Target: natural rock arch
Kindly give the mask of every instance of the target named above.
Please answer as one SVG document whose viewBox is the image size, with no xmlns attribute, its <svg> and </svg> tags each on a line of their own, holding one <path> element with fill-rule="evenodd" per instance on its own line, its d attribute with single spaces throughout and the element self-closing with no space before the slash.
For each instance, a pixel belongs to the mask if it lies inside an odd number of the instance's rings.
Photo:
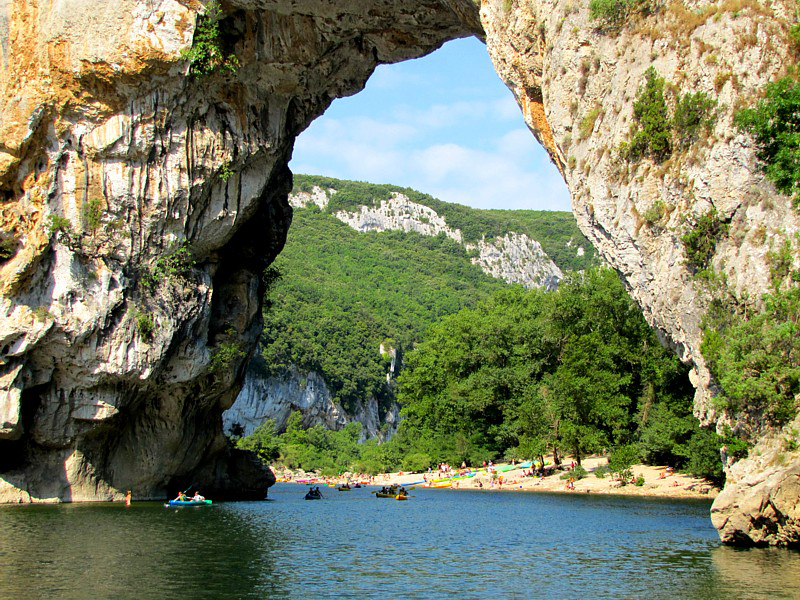
<svg viewBox="0 0 800 600">
<path fill-rule="evenodd" d="M 516 95 L 527 122 L 567 180 L 579 225 L 627 284 L 649 321 L 694 369 L 698 416 L 712 423 L 717 417 L 708 401 L 709 376 L 699 352 L 701 315 L 706 301 L 689 279 L 677 233 L 681 217 L 714 206 L 741 236 L 721 245 L 714 264 L 727 273 L 734 289 L 756 294 L 767 287 L 763 253 L 746 233 L 759 225 L 777 239 L 800 229 L 785 197 L 766 205 L 758 199 L 770 189 L 753 171 L 752 150 L 731 126 L 731 109 L 720 118 L 716 135 L 691 164 L 621 173 L 614 150 L 628 133 L 632 104 L 644 71 L 652 64 L 671 81 L 717 91 L 725 106 L 758 89 L 781 69 L 787 48 L 752 53 L 734 46 L 754 26 L 756 38 L 784 33 L 789 14 L 778 5 L 767 15 L 748 9 L 735 20 L 721 7 L 715 20 L 683 22 L 673 6 L 663 11 L 661 33 L 644 19 L 612 36 L 596 30 L 585 5 L 559 0 L 231 0 L 223 2 L 222 50 L 234 53 L 240 66 L 233 73 L 189 74 L 182 53 L 190 49 L 202 4 L 196 0 L 68 0 L 55 6 L 42 0 L 0 0 L 3 101 L 0 110 L 0 215 L 4 235 L 15 254 L 0 266 L 3 317 L 0 321 L 0 501 L 119 499 L 128 487 L 141 497 L 159 496 L 184 481 L 255 496 L 270 482 L 226 448 L 219 415 L 233 400 L 260 328 L 261 273 L 282 247 L 291 216 L 285 200 L 292 180 L 287 168 L 294 138 L 336 98 L 358 92 L 377 64 L 421 56 L 450 39 L 471 35 L 484 36 L 497 71 Z M 791 540 L 749 520 L 735 523 L 736 535 L 763 542 Z M 657 199 L 672 208 L 655 228 L 640 217 Z M 743 55 L 736 65 L 698 58 L 711 45 L 720 57 Z M 780 513 L 772 521 L 795 523 L 797 518 Z"/>
</svg>

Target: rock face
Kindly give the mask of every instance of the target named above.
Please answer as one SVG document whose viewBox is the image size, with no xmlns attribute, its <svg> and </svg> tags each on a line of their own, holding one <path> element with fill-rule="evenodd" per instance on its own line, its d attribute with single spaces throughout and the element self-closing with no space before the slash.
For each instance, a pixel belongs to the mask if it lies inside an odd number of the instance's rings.
<svg viewBox="0 0 800 600">
<path fill-rule="evenodd" d="M 248 372 L 243 386 L 234 404 L 223 413 L 223 427 L 226 434 L 239 433 L 245 437 L 268 420 L 273 419 L 278 430 L 283 431 L 292 412 L 296 411 L 302 413 L 304 427 L 321 425 L 330 430 L 342 430 L 348 423 L 357 422 L 362 424 L 362 439 L 375 438 L 382 440 L 391 436 L 399 423 L 399 406 L 393 402 L 387 409 L 381 407 L 377 398 L 371 397 L 353 414 L 347 413 L 333 401 L 332 394 L 321 375 L 315 372 L 302 373 L 294 369 L 279 377 L 265 377 L 251 368 Z"/>
<path fill-rule="evenodd" d="M 275 479 L 265 470 L 258 477 L 226 447 L 220 414 L 234 401 L 259 332 L 263 270 L 281 249 L 292 214 L 286 199 L 292 183 L 287 164 L 295 137 L 336 98 L 358 92 L 377 65 L 429 53 L 447 40 L 479 31 L 477 9 L 459 0 L 344 2 L 239 0 L 223 4 L 220 46 L 241 64 L 233 73 L 217 67 L 210 76 L 191 73 L 186 59 L 204 4 L 193 0 L 69 0 L 55 4 L 38 0 L 0 1 L 0 83 L 4 89 L 0 106 L 0 218 L 4 241 L 14 254 L 2 265 L 0 340 L 0 502 L 118 499 L 130 488 L 137 497 L 162 496 L 188 477 L 210 495 L 230 492 L 257 497 Z"/>
<path fill-rule="evenodd" d="M 587 3 L 555 0 L 411 0 L 232 0 L 224 2 L 221 48 L 241 64 L 232 74 L 219 67 L 206 77 L 189 74 L 182 53 L 190 47 L 203 5 L 195 0 L 64 0 L 0 0 L 0 132 L 0 220 L 4 247 L 12 254 L 2 265 L 0 340 L 0 500 L 109 499 L 131 486 L 138 495 L 155 495 L 199 469 L 222 487 L 239 485 L 223 472 L 240 473 L 223 441 L 220 414 L 234 399 L 259 328 L 260 274 L 282 245 L 290 219 L 288 162 L 294 137 L 335 98 L 358 92 L 377 64 L 417 57 L 456 37 L 484 33 L 493 63 L 518 99 L 525 118 L 567 180 L 579 226 L 621 276 L 662 338 L 693 366 L 697 414 L 708 423 L 725 421 L 757 431 L 760 423 L 738 423 L 714 410 L 710 376 L 700 351 L 700 323 L 711 296 L 690 277 L 680 239 L 689 221 L 713 208 L 731 225 L 712 262 L 735 296 L 757 299 L 770 286 L 767 253 L 800 231 L 797 214 L 757 171 L 750 141 L 732 126 L 733 110 L 791 63 L 788 29 L 794 21 L 794 5 L 679 2 L 660 6 L 653 16 L 635 15 L 617 32 L 601 32 L 588 16 Z M 629 134 L 635 97 L 651 64 L 675 89 L 705 91 L 718 100 L 718 119 L 709 137 L 666 163 L 623 164 L 617 150 Z M 797 456 L 791 453 L 771 472 L 755 456 L 729 468 L 735 480 L 716 502 L 717 523 L 726 542 L 797 543 Z M 745 487 L 758 502 L 736 502 Z"/>
<path fill-rule="evenodd" d="M 380 232 L 394 230 L 416 233 L 427 236 L 436 236 L 442 234 L 464 246 L 467 251 L 478 253 L 471 261 L 488 274 L 509 283 L 518 283 L 529 288 L 536 287 L 555 288 L 564 275 L 543 250 L 540 243 L 524 234 L 510 233 L 504 236 L 488 240 L 484 237 L 476 244 L 465 242 L 460 229 L 452 229 L 440 215 L 430 207 L 411 201 L 407 196 L 395 192 L 388 201 L 381 201 L 379 206 L 374 207 L 362 206 L 358 212 L 337 211 L 335 217 L 359 232 Z M 288 198 L 291 206 L 298 208 L 314 204 L 323 209 L 327 207 L 331 195 L 337 192 L 332 189 L 326 190 L 315 185 L 311 192 L 294 193 Z"/>
<path fill-rule="evenodd" d="M 713 208 L 729 226 L 728 234 L 718 245 L 711 266 L 727 280 L 728 292 L 740 300 L 758 300 L 771 284 L 766 254 L 797 234 L 800 224 L 788 198 L 778 193 L 756 168 L 750 140 L 733 126 L 734 106 L 753 97 L 791 61 L 787 32 L 795 19 L 784 4 L 753 5 L 739 12 L 732 5 L 686 2 L 659 6 L 652 16 L 631 15 L 619 31 L 603 32 L 589 18 L 587 6 L 563 1 L 482 2 L 481 14 L 489 52 L 498 72 L 517 97 L 526 120 L 568 182 L 579 227 L 621 277 L 662 339 L 693 367 L 692 380 L 696 388 L 695 414 L 707 424 L 727 425 L 772 439 L 760 421 L 738 421 L 716 411 L 711 400 L 715 391 L 701 351 L 701 322 L 712 295 L 690 275 L 680 237 L 691 227 L 688 223 Z M 796 507 L 800 496 L 791 476 L 800 465 L 796 454 L 788 453 L 783 464 L 766 468 L 757 457 L 741 461 L 728 470 L 734 477 L 715 503 L 715 521 L 724 542 L 778 544 L 799 543 Z M 631 166 L 619 157 L 619 145 L 628 140 L 633 118 L 633 103 L 651 66 L 678 92 L 701 91 L 718 101 L 716 126 L 706 138 L 660 165 L 647 160 Z M 744 492 L 757 501 L 738 506 L 735 499 Z M 782 509 L 771 512 L 769 499 L 779 497 Z M 793 251 L 794 268 L 798 265 L 796 245 Z"/>
<path fill-rule="evenodd" d="M 728 468 L 726 486 L 713 504 L 711 514 L 713 524 L 718 530 L 722 539 L 733 543 L 765 545 L 797 545 L 800 537 L 800 453 L 788 434 L 773 431 L 764 436 L 749 453 L 750 459 L 730 464 Z M 800 422 L 800 417 L 786 429 L 796 432 Z"/>
</svg>

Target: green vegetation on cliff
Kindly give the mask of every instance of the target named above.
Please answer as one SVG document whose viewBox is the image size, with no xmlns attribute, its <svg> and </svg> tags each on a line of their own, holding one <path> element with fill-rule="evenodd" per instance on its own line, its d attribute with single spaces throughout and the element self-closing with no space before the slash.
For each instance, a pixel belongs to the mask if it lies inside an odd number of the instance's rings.
<svg viewBox="0 0 800 600">
<path fill-rule="evenodd" d="M 798 414 L 800 391 L 800 288 L 793 287 L 787 290 L 776 290 L 764 297 L 764 308 L 763 312 L 746 315 L 737 313 L 712 313 L 707 320 L 702 350 L 712 373 L 722 389 L 716 400 L 719 406 L 738 416 L 745 415 L 770 424 L 786 424 Z"/>
<path fill-rule="evenodd" d="M 678 96 L 671 85 L 651 66 L 645 73 L 644 84 L 638 94 L 633 106 L 633 122 L 629 134 L 629 141 L 623 142 L 620 147 L 620 156 L 628 161 L 636 162 L 648 157 L 655 162 L 661 162 L 669 158 L 675 149 L 686 150 L 694 143 L 700 139 L 701 133 L 711 133 L 717 118 L 716 113 L 717 102 L 702 91 Z M 673 100 L 668 103 L 667 88 L 672 88 L 670 96 Z"/>
<path fill-rule="evenodd" d="M 319 427 L 301 430 L 299 415 L 294 417 L 286 433 L 279 435 L 269 423 L 241 443 L 264 448 L 284 465 L 335 473 L 352 470 L 372 473 L 396 469 L 419 470 L 440 462 L 477 464 L 484 460 L 503 458 L 536 458 L 548 452 L 571 453 L 579 459 L 589 453 L 632 447 L 640 460 L 674 466 L 717 479 L 722 476 L 719 458 L 720 441 L 714 433 L 700 430 L 692 414 L 692 391 L 685 366 L 660 345 L 612 271 L 603 269 L 569 276 L 556 293 L 505 286 L 476 304 L 437 321 L 414 350 L 406 355 L 406 367 L 400 378 L 399 395 L 405 418 L 397 434 L 387 443 L 354 444 L 360 432 L 355 425 L 342 432 L 328 432 Z"/>
<path fill-rule="evenodd" d="M 704 227 L 695 228 L 702 233 L 693 237 L 700 260 L 692 261 L 689 245 L 687 251 L 690 266 L 709 270 L 701 273 L 713 298 L 704 323 L 704 339 L 701 349 L 720 391 L 715 399 L 718 408 L 726 410 L 735 418 L 757 426 L 784 425 L 794 419 L 800 407 L 800 274 L 794 267 L 800 242 L 787 237 L 779 247 L 766 253 L 773 290 L 761 298 L 758 310 L 746 297 L 738 298 L 722 277 L 709 268 L 717 237 L 724 232 L 717 227 L 715 214 L 708 213 Z M 792 196 L 796 207 L 800 198 L 800 125 L 797 118 L 800 107 L 800 86 L 798 68 L 790 67 L 788 75 L 766 85 L 763 98 L 752 107 L 737 111 L 734 123 L 753 138 L 761 170 L 780 192 Z M 690 236 L 683 236 L 685 246 Z"/>
<path fill-rule="evenodd" d="M 562 268 L 591 266 L 596 260 L 593 249 L 579 232 L 570 213 L 511 211 L 485 211 L 444 203 L 409 189 L 311 176 L 296 176 L 295 191 L 309 191 L 315 186 L 337 189 L 324 213 L 315 206 L 296 210 L 286 246 L 273 265 L 282 276 L 272 287 L 268 297 L 260 365 L 269 374 L 277 374 L 291 366 L 321 374 L 338 402 L 348 409 L 364 404 L 369 396 L 387 397 L 386 375 L 390 360 L 378 353 L 380 344 L 402 351 L 422 340 L 426 328 L 444 317 L 476 304 L 508 285 L 489 276 L 472 263 L 464 247 L 443 235 L 432 237 L 398 231 L 359 233 L 335 218 L 332 213 L 343 210 L 356 211 L 362 206 L 375 206 L 398 191 L 444 215 L 451 227 L 458 227 L 472 240 L 514 232 L 526 233 L 551 251 Z M 577 246 L 585 247 L 585 254 L 578 257 Z"/>
<path fill-rule="evenodd" d="M 388 200 L 394 192 L 403 194 L 413 202 L 430 207 L 445 219 L 449 227 L 461 230 L 465 242 L 475 243 L 483 237 L 492 238 L 505 235 L 510 232 L 527 235 L 541 244 L 544 251 L 563 271 L 587 269 L 598 264 L 595 250 L 577 227 L 574 217 L 570 213 L 553 211 L 499 210 L 483 210 L 441 201 L 431 196 L 412 189 L 395 186 L 340 180 L 321 176 L 295 175 L 294 192 L 310 192 L 314 186 L 336 190 L 325 212 L 332 214 L 338 211 L 358 211 L 360 206 L 379 207 L 381 200 Z M 585 254 L 578 256 L 577 247 L 583 248 Z"/>
<path fill-rule="evenodd" d="M 796 69 L 794 74 L 768 84 L 765 90 L 765 98 L 754 107 L 740 111 L 736 114 L 735 123 L 741 129 L 751 134 L 756 144 L 756 155 L 767 178 L 771 180 L 779 191 L 788 195 L 794 195 L 797 205 L 800 186 L 800 120 L 796 117 L 800 111 L 800 85 Z"/>
</svg>

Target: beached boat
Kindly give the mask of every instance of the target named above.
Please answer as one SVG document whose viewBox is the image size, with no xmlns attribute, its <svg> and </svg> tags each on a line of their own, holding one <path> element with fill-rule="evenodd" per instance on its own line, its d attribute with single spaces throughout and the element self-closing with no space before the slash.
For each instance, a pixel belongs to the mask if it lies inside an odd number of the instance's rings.
<svg viewBox="0 0 800 600">
<path fill-rule="evenodd" d="M 175 507 L 190 506 L 199 506 L 210 505 L 212 504 L 212 500 L 203 499 L 205 500 L 187 500 L 183 501 L 179 500 L 170 500 L 165 506 Z"/>
<path fill-rule="evenodd" d="M 430 482 L 424 487 L 433 488 L 447 488 L 452 487 L 452 481 L 438 481 Z"/>
</svg>

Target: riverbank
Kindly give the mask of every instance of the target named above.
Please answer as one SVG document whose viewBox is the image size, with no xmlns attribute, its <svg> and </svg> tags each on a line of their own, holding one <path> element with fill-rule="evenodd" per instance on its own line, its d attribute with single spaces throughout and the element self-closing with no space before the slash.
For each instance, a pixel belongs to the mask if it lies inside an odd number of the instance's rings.
<svg viewBox="0 0 800 600">
<path fill-rule="evenodd" d="M 504 463 L 495 465 L 494 475 L 481 468 L 472 478 L 451 478 L 449 489 L 506 492 L 561 492 L 567 494 L 589 493 L 657 497 L 714 499 L 721 490 L 707 480 L 671 471 L 665 466 L 635 465 L 631 468 L 635 478 L 642 477 L 645 482 L 640 486 L 629 483 L 624 485 L 607 473 L 602 479 L 595 474 L 598 469 L 607 465 L 606 457 L 591 457 L 582 460 L 582 467 L 589 473 L 584 479 L 576 479 L 571 483 L 572 489 L 568 489 L 569 480 L 560 478 L 567 471 L 558 471 L 546 477 L 532 477 L 524 475 L 531 470 Z M 433 480 L 447 479 L 435 472 L 429 473 L 386 473 L 370 478 L 370 484 L 383 486 L 393 484 L 405 486 L 422 485 Z M 285 472 L 280 481 L 303 483 L 345 483 L 348 478 L 315 478 L 310 474 Z M 353 476 L 352 481 L 367 481 L 360 477 Z"/>
</svg>

